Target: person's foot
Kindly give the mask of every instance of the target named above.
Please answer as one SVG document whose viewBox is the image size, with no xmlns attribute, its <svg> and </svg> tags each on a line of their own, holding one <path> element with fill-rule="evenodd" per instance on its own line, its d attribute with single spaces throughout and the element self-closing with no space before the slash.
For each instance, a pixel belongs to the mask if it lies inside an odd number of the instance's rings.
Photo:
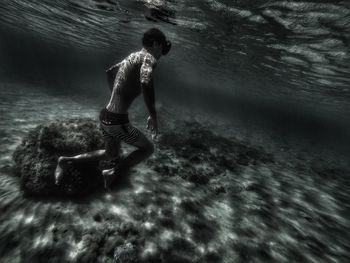
<svg viewBox="0 0 350 263">
<path fill-rule="evenodd" d="M 106 190 L 110 190 L 110 186 L 113 182 L 115 177 L 115 173 L 114 168 L 110 169 L 107 169 L 102 171 L 102 173 L 104 180 L 104 187 Z"/>
<path fill-rule="evenodd" d="M 116 165 L 114 168 L 110 169 L 107 169 L 102 171 L 102 174 L 104 178 L 104 186 L 106 190 L 110 190 L 110 187 L 113 182 L 116 178 L 117 177 L 121 177 L 124 172 L 125 168 L 122 164 L 118 164 L 120 165 Z"/>
<path fill-rule="evenodd" d="M 63 176 L 63 171 L 66 165 L 72 161 L 67 157 L 64 157 L 62 156 L 58 158 L 57 165 L 55 171 L 55 184 L 58 185 L 61 183 Z"/>
</svg>

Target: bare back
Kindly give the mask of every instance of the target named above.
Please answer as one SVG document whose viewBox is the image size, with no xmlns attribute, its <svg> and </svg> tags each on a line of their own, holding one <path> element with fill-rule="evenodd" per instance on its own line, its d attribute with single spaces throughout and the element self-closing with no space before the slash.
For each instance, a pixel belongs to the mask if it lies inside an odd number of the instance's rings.
<svg viewBox="0 0 350 263">
<path fill-rule="evenodd" d="M 141 83 L 150 84 L 153 80 L 153 69 L 156 67 L 157 61 L 146 49 L 142 48 L 141 50 L 130 54 L 124 60 L 117 64 L 119 67 L 118 73 L 116 75 L 110 100 L 106 107 L 108 111 L 116 113 L 128 113 L 128 110 L 134 100 L 141 92 Z"/>
</svg>

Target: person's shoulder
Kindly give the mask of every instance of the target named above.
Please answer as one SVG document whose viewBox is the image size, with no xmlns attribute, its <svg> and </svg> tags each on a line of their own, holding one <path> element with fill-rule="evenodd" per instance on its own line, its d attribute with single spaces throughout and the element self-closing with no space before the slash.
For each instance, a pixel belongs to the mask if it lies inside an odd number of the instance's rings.
<svg viewBox="0 0 350 263">
<path fill-rule="evenodd" d="M 126 56 L 124 60 L 133 60 L 138 57 L 140 56 L 139 51 L 134 51 L 130 53 L 129 54 L 127 57 Z"/>
<path fill-rule="evenodd" d="M 148 64 L 155 65 L 157 64 L 157 59 L 149 52 L 144 48 L 143 47 L 140 51 L 140 55 L 141 53 L 143 57 L 143 62 Z"/>
<path fill-rule="evenodd" d="M 143 64 L 147 65 L 148 67 L 155 68 L 157 65 L 157 61 L 154 57 L 153 55 L 149 54 L 145 56 L 143 62 Z"/>
</svg>

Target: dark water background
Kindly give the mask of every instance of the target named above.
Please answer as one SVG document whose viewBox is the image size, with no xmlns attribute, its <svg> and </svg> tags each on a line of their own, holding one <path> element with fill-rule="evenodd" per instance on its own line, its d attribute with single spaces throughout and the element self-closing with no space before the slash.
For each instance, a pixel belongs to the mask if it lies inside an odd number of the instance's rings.
<svg viewBox="0 0 350 263">
<path fill-rule="evenodd" d="M 174 48 L 168 57 L 162 59 L 157 78 L 160 95 L 191 106 L 195 104 L 211 109 L 231 114 L 237 104 L 244 104 L 258 115 L 265 111 L 296 114 L 300 118 L 316 117 L 335 120 L 342 125 L 349 120 L 350 83 L 349 78 L 349 35 L 350 11 L 348 1 L 320 1 L 316 2 L 288 1 L 94 1 L 3 1 L 1 8 L 1 79 L 40 81 L 48 89 L 64 89 L 69 85 L 69 91 L 80 93 L 83 86 L 86 93 L 98 94 L 105 86 L 103 69 L 140 47 L 140 35 L 153 24 L 164 30 L 173 43 Z"/>
<path fill-rule="evenodd" d="M 17 182 L 8 176 L 5 168 L 11 161 L 11 154 L 26 132 L 42 122 L 58 118 L 82 116 L 95 118 L 100 108 L 107 102 L 109 93 L 104 70 L 131 52 L 140 49 L 142 33 L 153 25 L 162 29 L 174 45 L 168 56 L 162 57 L 157 68 L 155 84 L 158 104 L 163 109 L 170 107 L 198 119 L 212 120 L 221 134 L 233 136 L 248 143 L 262 145 L 287 162 L 292 155 L 315 160 L 322 154 L 322 162 L 338 167 L 349 166 L 350 96 L 350 1 L 309 1 L 243 1 L 214 0 L 194 1 L 174 0 L 164 1 L 64 0 L 60 1 L 40 0 L 14 1 L 6 0 L 0 3 L 0 143 L 1 185 L 2 208 L 12 203 L 16 205 L 3 215 L 1 231 L 13 247 L 22 246 L 22 252 L 45 244 L 48 238 L 44 230 L 53 227 L 44 217 L 56 208 L 48 204 L 24 200 L 18 192 Z M 350 220 L 339 200 L 348 200 L 349 194 L 338 181 L 329 185 L 318 183 L 294 170 L 285 169 L 284 178 L 296 187 L 289 194 L 294 203 L 320 216 L 320 224 L 303 225 L 294 211 L 282 210 L 286 225 L 314 231 L 317 240 L 327 242 L 328 234 L 321 232 L 326 221 L 332 222 L 327 229 L 331 231 L 333 222 L 337 227 L 332 248 L 323 262 L 344 262 L 348 259 L 349 239 L 344 230 L 348 230 Z M 110 213 L 123 217 L 134 217 L 129 207 L 138 206 L 132 194 L 150 192 L 160 179 L 151 175 L 151 183 L 139 176 L 133 181 L 136 191 L 129 193 L 123 191 L 112 196 L 103 196 L 85 209 L 98 210 L 110 208 Z M 211 219 L 221 222 L 222 232 L 229 231 L 228 224 L 237 215 L 260 201 L 253 196 L 246 196 L 247 207 L 233 208 L 224 200 L 217 200 L 204 209 Z M 307 254 L 310 249 L 297 246 L 298 239 L 292 239 L 293 228 L 276 234 L 285 246 L 277 247 L 274 256 L 276 262 L 288 262 L 288 253 L 282 249 L 296 247 L 308 262 L 321 262 L 319 258 Z M 271 186 L 278 185 L 268 167 L 247 169 L 242 179 L 230 179 L 242 185 L 258 174 L 266 176 L 266 186 L 276 196 L 283 196 L 285 192 Z M 25 240 L 19 245 L 11 237 L 19 226 L 31 236 L 43 222 L 44 227 L 32 243 Z M 190 200 L 204 200 L 204 190 L 193 194 L 183 182 L 179 182 L 178 189 L 173 189 L 170 181 L 168 194 L 179 191 Z M 76 203 L 62 204 L 83 225 L 86 212 L 76 211 Z M 10 249 L 2 258 L 20 263 L 18 252 Z M 231 232 L 232 240 L 223 235 L 212 243 L 218 247 L 232 241 L 236 234 Z M 259 223 L 247 215 L 248 225 L 259 233 Z M 318 201 L 312 204 L 300 197 L 309 193 Z M 163 233 L 155 243 L 167 240 L 173 234 Z M 71 256 L 75 254 L 80 242 L 72 244 Z M 62 222 L 71 222 L 65 211 Z M 335 199 L 333 193 L 342 193 L 342 199 Z M 230 252 L 222 261 L 230 263 Z M 179 202 L 179 196 L 175 195 L 170 201 Z M 176 216 L 179 223 L 183 215 L 179 212 Z M 94 223 L 87 220 L 86 224 L 94 228 Z M 119 199 L 125 199 L 123 204 L 116 205 Z M 327 214 L 333 214 L 333 218 L 321 217 Z"/>
</svg>

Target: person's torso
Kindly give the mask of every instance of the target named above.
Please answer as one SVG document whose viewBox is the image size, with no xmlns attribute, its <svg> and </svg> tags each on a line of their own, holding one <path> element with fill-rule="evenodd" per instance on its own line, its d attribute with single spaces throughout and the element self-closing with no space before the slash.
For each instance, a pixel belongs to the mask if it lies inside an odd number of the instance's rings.
<svg viewBox="0 0 350 263">
<path fill-rule="evenodd" d="M 140 88 L 140 71 L 142 64 L 147 56 L 150 59 L 156 63 L 156 59 L 144 48 L 139 51 L 132 53 L 119 63 L 118 62 L 119 68 L 114 84 L 114 89 L 121 90 L 119 91 L 124 91 L 124 87 L 128 87 L 130 86 L 133 88 L 125 88 L 125 91 L 130 91 L 134 89 Z"/>
<path fill-rule="evenodd" d="M 155 59 L 148 51 L 143 48 L 140 51 L 134 52 L 129 55 L 124 59 L 118 63 L 119 69 L 116 75 L 110 100 L 107 106 L 107 109 L 112 112 L 121 113 L 125 113 L 128 109 L 135 98 L 141 93 L 140 72 L 142 64 L 145 60 L 146 56 L 156 63 Z"/>
</svg>

